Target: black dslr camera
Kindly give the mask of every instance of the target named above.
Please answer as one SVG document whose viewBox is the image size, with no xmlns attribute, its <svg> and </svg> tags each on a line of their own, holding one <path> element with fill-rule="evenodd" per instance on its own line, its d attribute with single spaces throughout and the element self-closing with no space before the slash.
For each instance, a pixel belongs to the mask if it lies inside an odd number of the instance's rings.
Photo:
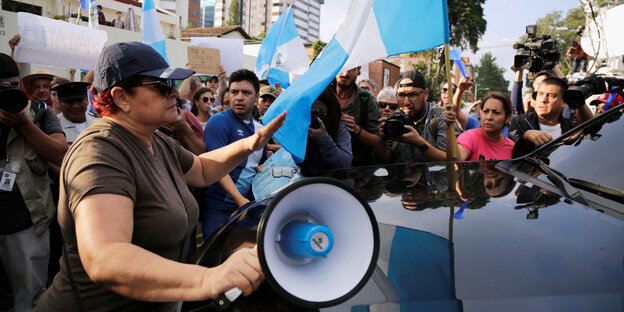
<svg viewBox="0 0 624 312">
<path fill-rule="evenodd" d="M 557 40 L 552 38 L 550 35 L 544 35 L 536 37 L 537 28 L 536 25 L 528 25 L 526 28 L 526 33 L 529 39 L 524 43 L 515 43 L 513 46 L 514 49 L 521 49 L 525 52 L 519 52 L 514 58 L 513 70 L 528 69 L 530 73 L 537 73 L 543 70 L 547 70 L 551 69 L 556 65 L 560 58 L 559 46 Z"/>
<path fill-rule="evenodd" d="M 613 78 L 605 78 L 592 74 L 576 82 L 575 85 L 564 92 L 563 97 L 564 102 L 573 109 L 581 107 L 585 104 L 585 99 L 594 94 L 601 94 L 607 92 L 608 89 L 610 93 L 618 93 L 622 92 L 624 85 L 624 80 Z"/>
<path fill-rule="evenodd" d="M 321 125 L 317 119 L 317 117 L 320 119 L 324 122 L 325 122 L 325 112 L 320 109 L 317 107 L 312 107 L 311 112 L 311 120 L 310 125 L 309 127 L 313 129 L 319 129 Z"/>
<path fill-rule="evenodd" d="M 383 132 L 385 137 L 389 139 L 395 139 L 400 137 L 406 133 L 410 131 L 404 127 L 406 125 L 413 126 L 413 121 L 409 116 L 404 114 L 400 112 L 396 112 L 396 113 L 387 119 L 383 127 Z"/>
<path fill-rule="evenodd" d="M 28 98 L 24 92 L 20 90 L 15 88 L 11 83 L 7 82 L 0 82 L 0 109 L 1 109 L 9 113 L 15 114 L 20 112 L 27 106 L 28 102 Z"/>
</svg>

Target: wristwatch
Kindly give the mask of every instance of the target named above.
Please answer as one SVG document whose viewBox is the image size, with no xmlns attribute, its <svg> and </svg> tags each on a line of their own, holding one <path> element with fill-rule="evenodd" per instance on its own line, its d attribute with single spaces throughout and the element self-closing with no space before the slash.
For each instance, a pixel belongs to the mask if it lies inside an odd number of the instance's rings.
<svg viewBox="0 0 624 312">
<path fill-rule="evenodd" d="M 420 152 L 424 154 L 429 148 L 429 143 L 425 141 L 426 142 L 422 145 L 416 147 L 420 150 Z"/>
</svg>

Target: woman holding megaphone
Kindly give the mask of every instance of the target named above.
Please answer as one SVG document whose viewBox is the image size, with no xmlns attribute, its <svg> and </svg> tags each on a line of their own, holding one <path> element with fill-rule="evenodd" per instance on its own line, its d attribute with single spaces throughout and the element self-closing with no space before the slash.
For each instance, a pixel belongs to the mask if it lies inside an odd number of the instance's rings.
<svg viewBox="0 0 624 312">
<path fill-rule="evenodd" d="M 172 82 L 190 76 L 194 71 L 172 67 L 151 47 L 137 42 L 121 42 L 107 47 L 100 54 L 91 91 L 95 108 L 103 118 L 84 131 L 74 143 L 63 162 L 60 185 L 59 220 L 65 242 L 61 270 L 41 299 L 35 311 L 142 311 L 169 310 L 168 302 L 204 300 L 215 297 L 233 287 L 239 287 L 246 296 L 259 287 L 264 278 L 255 249 L 239 250 L 221 265 L 211 268 L 181 263 L 185 260 L 190 236 L 198 220 L 198 206 L 186 185 L 202 187 L 216 182 L 254 151 L 263 148 L 285 119 L 285 112 L 253 135 L 220 149 L 197 156 L 184 149 L 176 142 L 156 130 L 162 125 L 174 121 L 178 115 L 174 99 L 179 95 Z"/>
</svg>

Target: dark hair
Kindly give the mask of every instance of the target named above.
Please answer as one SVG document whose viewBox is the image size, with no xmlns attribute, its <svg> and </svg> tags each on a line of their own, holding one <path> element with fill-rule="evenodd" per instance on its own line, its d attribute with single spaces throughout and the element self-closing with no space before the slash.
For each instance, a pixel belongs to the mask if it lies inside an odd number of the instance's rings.
<svg viewBox="0 0 624 312">
<path fill-rule="evenodd" d="M 122 14 L 122 12 L 121 11 L 117 11 L 116 14 Z"/>
<path fill-rule="evenodd" d="M 333 90 L 329 85 L 319 96 L 316 100 L 317 101 L 321 102 L 327 106 L 326 118 L 324 121 L 326 129 L 328 133 L 333 139 L 335 141 L 337 137 L 338 132 L 341 113 L 341 109 Z"/>
<path fill-rule="evenodd" d="M 399 78 L 395 84 L 395 89 L 398 89 L 400 85 L 401 80 L 408 78 L 413 82 L 414 87 L 418 87 L 423 89 L 427 89 L 426 82 L 426 81 L 423 75 L 419 71 L 413 70 L 409 70 L 409 71 L 401 73 Z"/>
<path fill-rule="evenodd" d="M 197 84 L 198 80 L 194 78 L 191 78 L 191 84 L 189 85 L 190 91 L 196 91 L 197 89 Z"/>
<path fill-rule="evenodd" d="M 192 103 L 191 112 L 195 115 L 197 116 L 198 112 L 198 108 L 196 104 L 196 103 L 200 98 L 201 94 L 205 93 L 206 92 L 210 92 L 213 96 L 215 95 L 212 89 L 204 87 L 205 88 L 200 88 L 195 94 L 193 98 Z"/>
<path fill-rule="evenodd" d="M 98 92 L 94 86 L 91 86 L 90 91 L 92 99 L 92 105 L 99 115 L 103 117 L 115 115 L 120 109 L 114 101 L 111 93 L 112 87 L 102 92 Z M 129 85 L 134 84 L 138 82 L 144 78 L 144 76 L 136 75 L 119 82 L 116 86 L 122 87 L 125 91 L 130 94 L 134 94 L 134 87 L 123 87 L 125 85 Z"/>
<path fill-rule="evenodd" d="M 482 111 L 485 104 L 487 100 L 492 99 L 496 99 L 502 102 L 504 107 L 506 117 L 512 115 L 512 106 L 511 101 L 508 95 L 505 94 L 500 92 L 488 92 L 484 97 L 479 104 L 479 105 Z"/>
<path fill-rule="evenodd" d="M 567 92 L 568 86 L 568 84 L 563 80 L 562 79 L 549 77 L 549 78 L 544 79 L 541 83 L 540 86 L 545 84 L 550 85 L 554 85 L 559 87 L 560 89 L 560 95 L 563 95 L 566 90 Z"/>
<path fill-rule="evenodd" d="M 263 84 L 271 86 L 270 85 L 270 84 L 268 80 L 267 79 L 263 79 L 259 81 L 259 84 Z"/>
<path fill-rule="evenodd" d="M 103 9 L 103 8 L 101 5 L 97 5 L 98 10 L 99 9 Z"/>
<path fill-rule="evenodd" d="M 229 83 L 228 87 L 231 88 L 231 84 L 234 82 L 248 81 L 252 84 L 255 90 L 256 94 L 259 93 L 259 80 L 255 73 L 249 70 L 245 69 L 239 69 L 241 70 L 234 71 L 230 76 Z"/>
</svg>

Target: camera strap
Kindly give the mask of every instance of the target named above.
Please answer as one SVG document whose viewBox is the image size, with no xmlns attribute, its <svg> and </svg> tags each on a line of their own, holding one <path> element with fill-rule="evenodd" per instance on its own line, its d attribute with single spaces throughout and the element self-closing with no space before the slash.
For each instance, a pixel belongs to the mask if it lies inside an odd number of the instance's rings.
<svg viewBox="0 0 624 312">
<path fill-rule="evenodd" d="M 7 148 L 8 138 L 10 131 L 11 127 L 2 125 L 0 135 L 0 161 L 5 160 L 7 160 Z"/>
</svg>

